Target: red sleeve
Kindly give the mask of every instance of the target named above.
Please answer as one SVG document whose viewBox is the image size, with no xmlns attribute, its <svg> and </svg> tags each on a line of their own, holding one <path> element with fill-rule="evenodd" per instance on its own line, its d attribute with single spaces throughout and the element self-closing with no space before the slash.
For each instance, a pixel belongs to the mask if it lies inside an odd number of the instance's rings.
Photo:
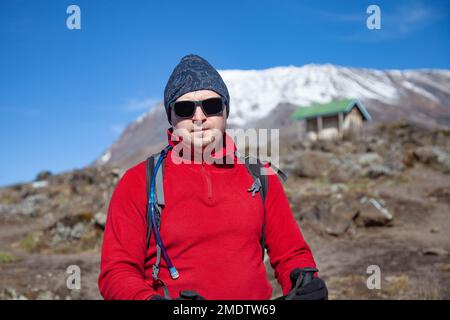
<svg viewBox="0 0 450 320">
<path fill-rule="evenodd" d="M 291 290 L 290 272 L 297 267 L 299 268 L 308 267 L 316 267 L 315 262 L 309 247 L 304 238 L 290 208 L 290 205 L 278 176 L 272 169 L 268 168 L 271 174 L 268 177 L 268 189 L 267 196 L 265 200 L 266 214 L 266 224 L 265 229 L 266 243 L 271 266 L 275 270 L 274 275 L 282 287 L 283 294 L 287 294 Z"/>
<path fill-rule="evenodd" d="M 146 242 L 145 238 L 146 230 L 145 207 L 146 203 L 145 182 L 140 180 L 134 171 L 130 169 L 122 176 L 114 191 L 108 209 L 108 213 L 103 238 L 100 275 L 98 281 L 99 289 L 104 299 L 116 299 L 125 300 L 137 299 L 141 300 L 148 299 L 157 292 L 150 286 L 151 281 L 144 280 L 144 264 L 146 253 Z"/>
</svg>

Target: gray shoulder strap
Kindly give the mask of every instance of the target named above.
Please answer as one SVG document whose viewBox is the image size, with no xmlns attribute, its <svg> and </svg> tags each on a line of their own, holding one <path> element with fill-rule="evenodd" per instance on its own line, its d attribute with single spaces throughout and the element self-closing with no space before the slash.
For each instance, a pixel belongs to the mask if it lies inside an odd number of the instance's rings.
<svg viewBox="0 0 450 320">
<path fill-rule="evenodd" d="M 288 175 L 283 171 L 274 165 L 270 162 L 268 162 L 269 166 L 277 173 L 277 175 L 280 179 L 282 183 L 286 181 L 288 179 Z"/>
<path fill-rule="evenodd" d="M 160 171 L 159 169 L 156 176 L 155 185 L 155 193 L 156 201 L 159 207 L 166 205 L 165 204 L 164 195 L 163 180 L 164 168 L 165 164 L 165 160 L 164 158 L 160 169 Z M 158 159 L 159 159 L 160 155 L 158 154 L 155 158 L 155 164 Z"/>
</svg>

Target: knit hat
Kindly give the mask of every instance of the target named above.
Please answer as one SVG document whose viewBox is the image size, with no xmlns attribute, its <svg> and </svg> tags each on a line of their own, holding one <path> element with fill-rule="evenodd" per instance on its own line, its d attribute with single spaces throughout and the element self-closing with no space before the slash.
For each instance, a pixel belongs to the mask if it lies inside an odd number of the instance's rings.
<svg viewBox="0 0 450 320">
<path fill-rule="evenodd" d="M 222 78 L 215 68 L 210 65 L 209 62 L 197 55 L 190 54 L 183 57 L 176 67 L 174 69 L 166 85 L 164 92 L 164 104 L 169 122 L 172 123 L 170 118 L 171 112 L 169 107 L 171 103 L 186 93 L 199 90 L 211 90 L 216 92 L 226 100 L 227 118 L 229 114 L 229 107 L 230 97 L 226 86 Z"/>
</svg>

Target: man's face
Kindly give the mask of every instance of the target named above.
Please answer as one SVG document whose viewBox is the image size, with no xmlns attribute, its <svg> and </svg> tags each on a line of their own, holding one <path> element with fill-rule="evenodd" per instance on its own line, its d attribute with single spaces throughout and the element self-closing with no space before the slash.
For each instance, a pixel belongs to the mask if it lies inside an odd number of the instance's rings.
<svg viewBox="0 0 450 320">
<path fill-rule="evenodd" d="M 206 116 L 200 106 L 197 106 L 194 115 L 190 118 L 180 118 L 177 116 L 172 108 L 171 113 L 171 117 L 173 128 L 177 135 L 183 137 L 183 142 L 190 145 L 195 148 L 202 148 L 202 149 L 211 144 L 217 145 L 222 141 L 222 137 L 226 127 L 226 108 L 224 107 L 221 115 Z M 196 91 L 190 92 L 179 97 L 176 101 L 200 101 L 211 98 L 220 97 L 220 95 L 213 91 L 209 90 L 200 90 Z"/>
</svg>

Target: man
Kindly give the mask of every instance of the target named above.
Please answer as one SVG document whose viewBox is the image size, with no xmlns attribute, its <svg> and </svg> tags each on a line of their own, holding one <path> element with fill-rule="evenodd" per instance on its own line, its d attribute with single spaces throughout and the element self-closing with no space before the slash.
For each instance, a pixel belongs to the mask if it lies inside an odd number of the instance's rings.
<svg viewBox="0 0 450 320">
<path fill-rule="evenodd" d="M 195 55 L 186 55 L 173 71 L 165 88 L 164 103 L 169 122 L 172 126 L 168 131 L 168 143 L 173 149 L 168 152 L 165 161 L 163 184 L 165 204 L 161 214 L 160 237 L 167 255 L 160 259 L 159 282 L 152 279 L 152 267 L 157 260 L 156 235 L 151 237 L 148 249 L 146 243 L 147 222 L 146 215 L 147 196 L 146 189 L 146 161 L 142 162 L 126 171 L 116 187 L 110 202 L 102 249 L 101 271 L 98 283 L 101 294 L 106 299 L 162 299 L 166 297 L 204 299 L 270 299 L 272 290 L 261 255 L 261 233 L 264 229 L 265 244 L 275 275 L 285 294 L 290 293 L 292 299 L 327 299 L 327 290 L 323 281 L 314 274 L 314 279 L 307 285 L 293 290 L 301 272 L 300 268 L 315 267 L 314 259 L 293 216 L 286 196 L 276 174 L 268 175 L 268 190 L 263 204 L 258 194 L 254 196 L 248 190 L 254 181 L 246 167 L 235 155 L 236 148 L 232 140 L 225 132 L 230 106 L 230 98 L 225 84 L 217 71 L 204 59 Z M 211 146 L 213 162 L 198 157 L 198 150 L 202 151 Z"/>
</svg>

